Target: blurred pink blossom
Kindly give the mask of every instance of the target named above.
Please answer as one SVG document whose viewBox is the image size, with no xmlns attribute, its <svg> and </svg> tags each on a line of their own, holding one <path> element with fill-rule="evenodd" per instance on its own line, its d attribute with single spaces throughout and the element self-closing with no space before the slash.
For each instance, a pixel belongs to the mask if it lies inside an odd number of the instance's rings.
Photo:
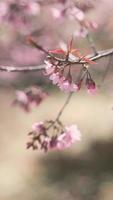
<svg viewBox="0 0 113 200">
<path fill-rule="evenodd" d="M 41 122 L 38 122 L 32 125 L 32 131 L 34 131 L 39 134 L 44 134 L 45 132 L 45 126 L 43 121 L 39 121 Z"/>
<path fill-rule="evenodd" d="M 81 134 L 76 125 L 73 125 L 66 127 L 63 133 L 59 136 L 58 135 L 57 141 L 56 148 L 60 150 L 70 147 L 74 142 L 82 140 L 81 139 Z"/>
<path fill-rule="evenodd" d="M 58 85 L 61 90 L 68 92 L 74 92 L 78 91 L 78 87 L 75 83 L 71 82 L 71 83 L 67 80 L 63 80 L 65 81 L 61 81 L 63 82 L 58 84 Z"/>
<path fill-rule="evenodd" d="M 37 50 L 37 49 L 26 47 L 22 45 L 21 46 L 16 44 L 14 47 L 14 48 L 11 49 L 10 54 L 10 55 L 14 62 L 18 63 L 20 65 L 27 65 L 40 63 L 42 58 L 42 54 L 38 51 Z"/>
<path fill-rule="evenodd" d="M 29 89 L 28 89 L 25 91 L 17 90 L 16 93 L 16 98 L 13 102 L 13 105 L 17 105 L 21 107 L 24 111 L 28 112 L 30 111 L 32 107 L 37 106 L 45 99 L 46 96 L 47 98 L 47 93 L 43 92 L 40 88 L 33 87 Z"/>
<path fill-rule="evenodd" d="M 87 78 L 86 80 L 86 84 L 87 90 L 89 94 L 95 94 L 96 92 L 96 87 L 95 83 L 91 78 Z"/>
</svg>

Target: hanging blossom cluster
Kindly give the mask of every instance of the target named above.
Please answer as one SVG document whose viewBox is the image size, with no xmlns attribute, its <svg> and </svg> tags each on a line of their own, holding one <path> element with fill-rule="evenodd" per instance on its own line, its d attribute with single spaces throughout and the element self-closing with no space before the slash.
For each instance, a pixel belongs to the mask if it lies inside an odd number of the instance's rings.
<svg viewBox="0 0 113 200">
<path fill-rule="evenodd" d="M 84 64 L 79 75 L 78 76 L 77 80 L 74 81 L 72 77 L 71 70 L 71 65 L 64 65 L 62 68 L 61 66 L 52 64 L 50 61 L 45 61 L 46 67 L 45 65 L 45 69 L 46 75 L 48 75 L 50 80 L 51 80 L 53 84 L 58 86 L 60 90 L 64 91 L 65 92 L 76 92 L 80 90 L 83 83 L 85 83 L 88 93 L 93 94 L 95 94 L 96 90 L 96 85 L 94 81 L 91 76 L 90 72 L 88 70 L 88 66 Z M 67 67 L 69 68 L 67 73 L 65 77 L 65 71 Z"/>
<path fill-rule="evenodd" d="M 31 148 L 34 150 L 39 149 L 44 150 L 44 152 L 47 152 L 49 150 L 62 150 L 66 148 L 68 148 L 74 143 L 81 140 L 81 134 L 79 130 L 76 125 L 73 125 L 65 127 L 63 125 L 59 120 L 54 121 L 50 120 L 52 121 L 39 122 L 35 123 L 32 128 L 32 131 L 27 134 L 31 137 L 30 138 L 29 142 L 27 142 L 27 147 L 28 149 Z M 50 137 L 50 131 L 52 131 L 52 135 Z M 49 131 L 49 135 L 48 133 Z M 53 130 L 50 130 L 51 129 Z"/>
<path fill-rule="evenodd" d="M 49 51 L 44 50 L 43 48 L 36 43 L 35 42 L 30 36 L 29 38 L 29 42 L 36 48 L 42 51 L 47 54 L 47 59 L 43 62 L 45 62 L 45 73 L 43 74 L 47 75 L 54 85 L 57 85 L 60 89 L 61 90 L 67 92 L 75 92 L 80 90 L 83 83 L 84 83 L 87 89 L 88 93 L 94 94 L 96 91 L 96 85 L 93 79 L 92 78 L 88 68 L 91 64 L 95 64 L 95 62 L 93 61 L 85 55 L 82 55 L 80 51 L 78 49 L 72 48 L 72 39 L 70 40 L 68 45 L 67 46 L 67 50 L 65 51 L 62 49 L 57 49 Z M 76 63 L 80 64 L 81 63 L 82 63 L 82 67 L 78 75 L 76 81 L 72 76 L 73 68 Z"/>
<path fill-rule="evenodd" d="M 39 106 L 42 101 L 46 98 L 48 94 L 46 92 L 42 91 L 42 89 L 38 87 L 30 87 L 32 88 L 27 88 L 27 89 L 23 91 L 24 90 L 17 90 L 16 93 L 16 98 L 13 102 L 14 107 L 15 106 L 17 106 L 21 107 L 24 111 L 28 112 L 30 111 L 32 107 L 37 106 Z"/>
</svg>

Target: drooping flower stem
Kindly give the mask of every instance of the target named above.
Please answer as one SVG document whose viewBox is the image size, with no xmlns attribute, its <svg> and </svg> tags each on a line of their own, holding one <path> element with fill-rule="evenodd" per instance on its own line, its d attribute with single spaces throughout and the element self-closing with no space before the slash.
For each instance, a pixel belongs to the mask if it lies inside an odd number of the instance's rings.
<svg viewBox="0 0 113 200">
<path fill-rule="evenodd" d="M 71 98 L 73 94 L 73 92 L 69 93 L 69 94 L 64 104 L 60 110 L 56 118 L 56 121 L 58 121 L 64 110 L 70 101 Z"/>
<path fill-rule="evenodd" d="M 80 141 L 81 139 L 81 134 L 79 130 L 76 125 L 66 126 L 60 121 L 60 117 L 68 104 L 69 103 L 72 96 L 73 92 L 71 92 L 66 99 L 66 100 L 64 104 L 60 110 L 55 120 L 47 120 L 44 122 L 39 122 L 35 123 L 32 127 L 32 131 L 31 131 L 27 134 L 32 137 L 30 139 L 27 143 L 27 149 L 31 148 L 34 150 L 39 149 L 39 148 L 45 152 L 46 152 L 51 149 L 55 149 L 62 150 L 69 147 L 76 141 Z M 52 135 L 49 134 L 50 128 L 51 130 Z"/>
<path fill-rule="evenodd" d="M 52 126 L 53 128 L 53 126 L 57 121 L 59 124 L 60 120 L 59 120 L 63 112 L 70 101 L 71 98 L 73 94 L 73 92 L 72 92 L 70 93 L 69 93 L 68 97 L 67 97 L 65 102 L 58 113 L 56 119 L 48 126 L 47 130 L 51 128 Z"/>
</svg>

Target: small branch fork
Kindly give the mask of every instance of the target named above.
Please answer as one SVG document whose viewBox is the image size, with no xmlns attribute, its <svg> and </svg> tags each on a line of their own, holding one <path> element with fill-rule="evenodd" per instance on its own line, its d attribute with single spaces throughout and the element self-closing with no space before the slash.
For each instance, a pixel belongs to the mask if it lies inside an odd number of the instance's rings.
<svg viewBox="0 0 113 200">
<path fill-rule="evenodd" d="M 39 71 L 44 70 L 45 67 L 43 66 L 45 65 L 31 66 L 18 67 L 12 66 L 6 66 L 0 65 L 0 71 L 11 72 L 28 72 Z M 113 48 L 111 49 L 109 49 L 101 51 L 97 51 L 95 56 L 94 54 L 87 55 L 87 59 L 88 57 L 91 61 L 95 61 L 108 56 L 113 55 Z M 72 65 L 77 64 L 87 64 L 86 62 L 81 60 L 82 61 L 76 61 L 68 59 L 68 61 L 67 61 L 64 59 L 60 59 L 56 57 L 53 58 L 60 62 L 64 63 L 67 62 Z M 49 55 L 50 57 L 50 54 Z"/>
</svg>

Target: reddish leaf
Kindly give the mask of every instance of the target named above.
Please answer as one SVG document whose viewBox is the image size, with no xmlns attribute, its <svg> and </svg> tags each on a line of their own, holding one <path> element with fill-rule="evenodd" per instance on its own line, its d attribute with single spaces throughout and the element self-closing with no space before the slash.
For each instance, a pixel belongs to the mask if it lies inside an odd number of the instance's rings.
<svg viewBox="0 0 113 200">
<path fill-rule="evenodd" d="M 49 53 L 58 54 L 65 54 L 65 51 L 61 49 L 56 49 L 54 50 L 49 50 Z"/>
</svg>

